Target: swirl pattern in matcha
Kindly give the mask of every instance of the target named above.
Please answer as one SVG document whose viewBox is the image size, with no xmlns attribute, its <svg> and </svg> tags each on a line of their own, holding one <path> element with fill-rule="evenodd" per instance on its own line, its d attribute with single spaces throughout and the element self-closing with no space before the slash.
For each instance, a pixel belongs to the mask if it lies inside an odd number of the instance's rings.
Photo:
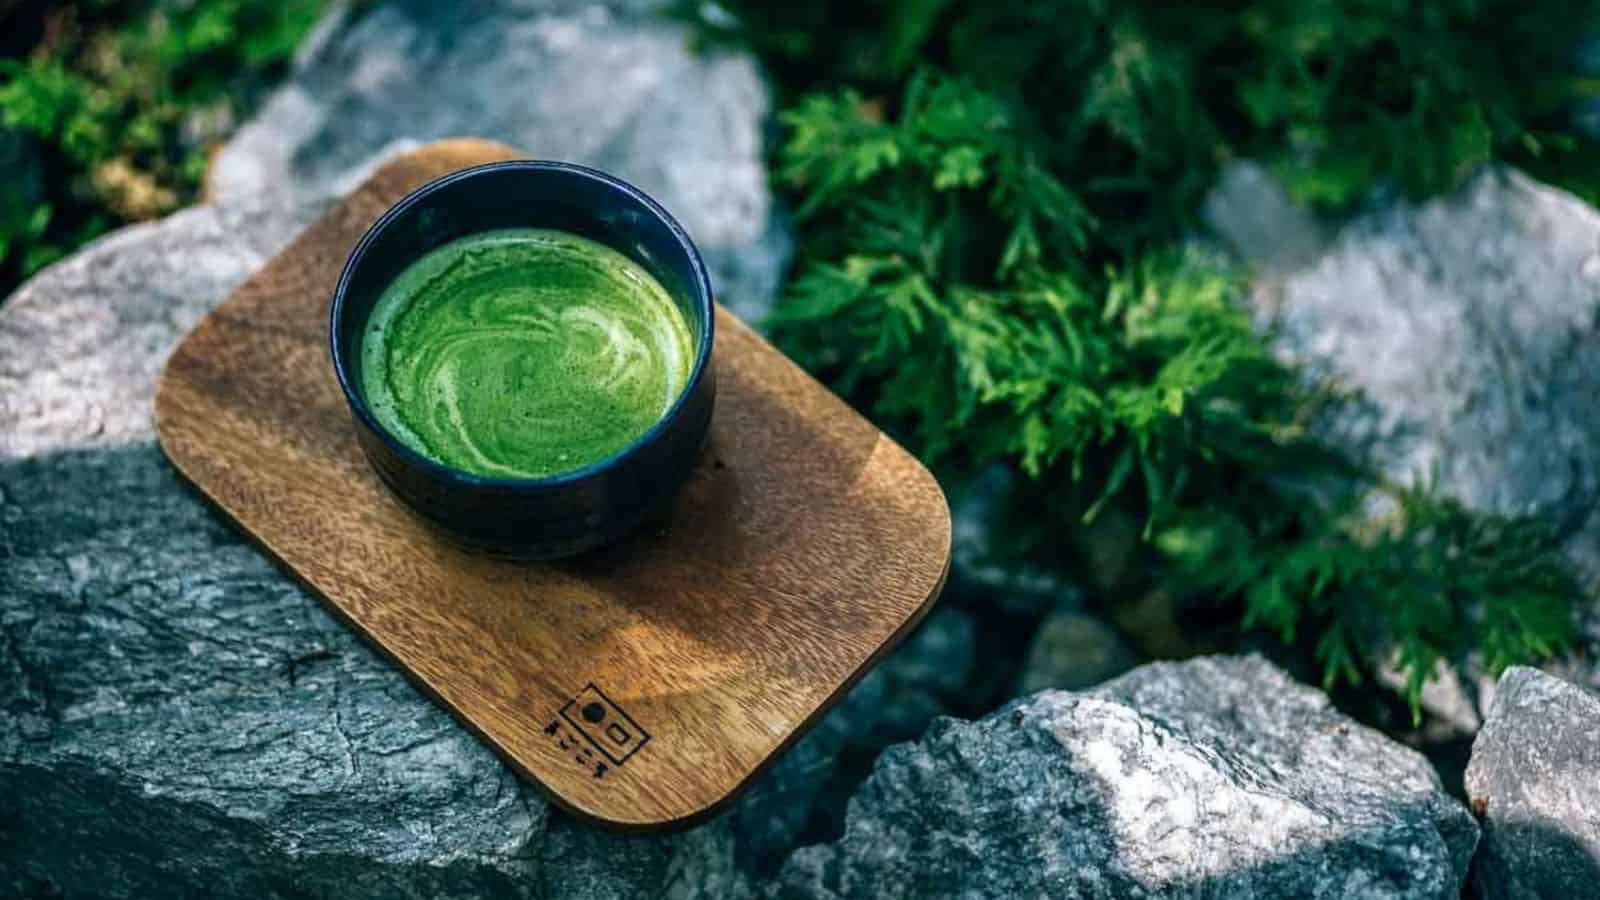
<svg viewBox="0 0 1600 900">
<path fill-rule="evenodd" d="M 506 229 L 471 235 L 434 249 L 404 270 L 382 294 L 368 320 L 362 343 L 362 386 L 369 406 L 383 427 L 417 451 L 445 465 L 485 476 L 538 478 L 561 474 L 609 457 L 635 441 L 661 418 L 683 390 L 693 364 L 693 340 L 684 316 L 665 289 L 644 268 L 611 248 L 569 233 L 543 229 Z"/>
</svg>

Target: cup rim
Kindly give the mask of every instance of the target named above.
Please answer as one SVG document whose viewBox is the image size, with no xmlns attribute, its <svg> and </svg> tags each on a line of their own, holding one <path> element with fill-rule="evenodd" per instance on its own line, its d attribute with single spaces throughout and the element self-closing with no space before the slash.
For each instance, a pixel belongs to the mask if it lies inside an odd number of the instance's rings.
<svg viewBox="0 0 1600 900">
<path fill-rule="evenodd" d="M 662 205 L 639 188 L 611 174 L 580 164 L 556 160 L 520 159 L 479 164 L 447 173 L 414 189 L 382 214 L 366 231 L 346 259 L 334 291 L 329 314 L 329 343 L 335 376 L 351 410 L 364 425 L 407 463 L 438 478 L 474 488 L 495 489 L 546 489 L 573 484 L 613 468 L 660 438 L 696 391 L 709 366 L 715 327 L 715 305 L 709 275 L 699 252 L 686 230 Z M 351 279 L 374 241 L 398 218 L 426 201 L 432 194 L 458 182 L 502 170 L 560 173 L 590 179 L 637 201 L 666 226 L 691 264 L 695 305 L 701 309 L 705 321 L 697 342 L 693 368 L 675 400 L 650 428 L 615 453 L 574 470 L 537 478 L 486 476 L 442 464 L 399 440 L 373 415 L 364 396 L 352 382 L 340 340 L 342 315 Z"/>
</svg>

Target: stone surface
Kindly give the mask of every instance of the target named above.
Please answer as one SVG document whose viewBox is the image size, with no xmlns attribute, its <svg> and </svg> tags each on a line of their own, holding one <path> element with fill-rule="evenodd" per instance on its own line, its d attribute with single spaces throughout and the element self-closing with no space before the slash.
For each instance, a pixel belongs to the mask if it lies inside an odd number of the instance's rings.
<svg viewBox="0 0 1600 900">
<path fill-rule="evenodd" d="M 1260 171 L 1225 176 L 1207 206 L 1215 230 L 1263 269 L 1251 298 L 1266 325 L 1271 325 L 1282 354 L 1363 393 L 1366 402 L 1328 425 L 1328 434 L 1342 444 L 1371 454 L 1392 476 L 1404 480 L 1436 474 L 1439 488 L 1474 507 L 1500 513 L 1545 515 L 1565 532 L 1573 558 L 1600 580 L 1600 351 L 1600 213 L 1571 195 L 1506 169 L 1488 169 L 1452 195 L 1420 205 L 1388 204 L 1349 222 L 1324 246 L 1307 234 L 1307 222 Z"/>
<path fill-rule="evenodd" d="M 1080 690 L 1092 687 L 1125 672 L 1134 666 L 1137 660 L 1133 652 L 1116 630 L 1092 615 L 1073 609 L 1055 611 L 1041 623 L 1028 650 L 1019 681 L 1018 693 L 1025 695 L 1048 689 Z"/>
<path fill-rule="evenodd" d="M 152 438 L 151 407 L 156 376 L 175 343 L 208 311 L 309 222 L 319 204 L 308 203 L 293 207 L 250 205 L 191 208 L 159 222 L 128 227 L 102 238 L 28 282 L 0 306 L 0 460 L 13 460 L 48 452 L 114 447 Z"/>
<path fill-rule="evenodd" d="M 865 677 L 848 702 L 859 706 L 860 715 L 848 717 L 859 724 L 852 728 L 849 745 L 875 753 L 889 744 L 918 737 L 932 719 L 963 699 L 959 696 L 979 665 L 976 628 L 972 618 L 960 609 L 947 605 L 934 609 L 905 643 Z"/>
<path fill-rule="evenodd" d="M 1484 822 L 1483 841 L 1474 868 L 1474 888 L 1486 900 L 1549 900 L 1593 896 L 1600 891 L 1600 697 L 1535 669 L 1515 666 L 1503 675 L 1489 716 L 1474 742 L 1466 776 L 1469 800 Z"/>
<path fill-rule="evenodd" d="M 1078 590 L 1060 574 L 1018 557 L 1015 551 L 1017 523 L 1011 520 L 1020 495 L 1026 494 L 1026 484 L 1006 466 L 993 466 L 965 483 L 948 489 L 952 520 L 952 555 L 949 591 L 970 594 L 1011 614 L 1036 615 L 1065 602 L 1076 602 Z"/>
<path fill-rule="evenodd" d="M 1261 659 L 1220 657 L 1145 666 L 1088 693 L 1046 692 L 972 723 L 941 719 L 920 742 L 890 748 L 851 804 L 846 833 L 836 842 L 796 851 L 769 895 L 780 898 L 907 897 L 1217 898 L 1419 898 L 1456 899 L 1478 834 L 1470 813 L 1445 793 L 1424 758 L 1333 711 L 1322 694 L 1298 684 Z"/>
<path fill-rule="evenodd" d="M 1225 168 L 1205 200 L 1202 212 L 1208 224 L 1238 256 L 1271 273 L 1284 273 L 1313 264 L 1325 249 L 1329 236 L 1313 214 L 1295 203 L 1285 187 L 1263 165 L 1250 161 L 1240 161 Z"/>
<path fill-rule="evenodd" d="M 1323 424 L 1326 438 L 1377 463 L 1396 481 L 1433 477 L 1439 489 L 1475 508 L 1502 514 L 1533 514 L 1553 523 L 1592 594 L 1600 599 L 1600 324 L 1600 212 L 1567 193 L 1507 169 L 1487 168 L 1454 194 L 1422 204 L 1382 203 L 1330 235 L 1288 201 L 1282 189 L 1261 168 L 1241 163 L 1224 176 L 1206 206 L 1213 229 L 1259 271 L 1250 300 L 1283 356 L 1362 394 Z M 1422 699 L 1433 733 L 1471 736 L 1493 698 L 1494 680 L 1470 659 L 1431 682 Z M 1600 689 L 1600 602 L 1598 598 L 1582 615 L 1587 647 L 1549 668 Z M 1391 669 L 1379 678 L 1399 691 L 1405 676 Z"/>
<path fill-rule="evenodd" d="M 706 257 L 719 299 L 746 319 L 760 319 L 769 308 L 790 244 L 766 186 L 762 139 L 771 101 L 753 59 L 740 53 L 692 50 L 688 27 L 664 23 L 655 3 L 586 3 L 569 0 L 487 0 L 463 4 L 400 0 L 331 20 L 308 41 L 295 72 L 217 157 L 207 183 L 211 197 L 225 203 L 256 196 L 292 200 L 340 191 L 352 183 L 351 173 L 400 142 L 468 135 L 500 140 L 538 157 L 574 161 L 614 172 L 649 192 L 682 221 Z"/>
<path fill-rule="evenodd" d="M 154 445 L 62 451 L 0 464 L 0 634 L 0 797 L 1 893 L 8 875 L 49 881 L 70 896 L 280 896 L 296 885 L 314 896 L 531 896 L 545 806 L 469 734 L 432 706 L 182 488 Z"/>
</svg>

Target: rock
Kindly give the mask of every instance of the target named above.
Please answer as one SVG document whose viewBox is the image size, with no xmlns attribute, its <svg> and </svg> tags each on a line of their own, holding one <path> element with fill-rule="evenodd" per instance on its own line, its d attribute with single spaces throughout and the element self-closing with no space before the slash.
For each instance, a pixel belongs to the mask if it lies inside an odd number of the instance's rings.
<svg viewBox="0 0 1600 900">
<path fill-rule="evenodd" d="M 949 498 L 952 520 L 952 555 L 949 591 L 976 597 L 981 604 L 991 605 L 1011 615 L 1036 616 L 1056 605 L 1076 599 L 1078 590 L 1060 574 L 1021 558 L 1017 552 L 1019 523 L 1014 521 L 1022 495 L 1027 493 L 1025 484 L 1010 467 L 995 465 L 963 484 L 952 487 Z"/>
<path fill-rule="evenodd" d="M 771 109 L 767 88 L 752 59 L 741 53 L 692 49 L 690 28 L 664 22 L 656 3 L 607 4 L 535 0 L 491 0 L 470 4 L 412 2 L 386 3 L 362 14 L 336 16 L 310 38 L 291 77 L 216 158 L 208 178 L 208 193 L 222 204 L 257 196 L 293 200 L 342 192 L 362 165 L 402 143 L 465 135 L 501 140 L 538 157 L 579 162 L 614 172 L 646 189 L 683 222 L 708 260 L 719 299 L 746 319 L 759 320 L 768 310 L 790 248 L 787 231 L 775 214 L 763 160 L 763 131 Z"/>
<path fill-rule="evenodd" d="M 1438 487 L 1472 507 L 1504 514 L 1542 515 L 1561 528 L 1572 556 L 1600 581 L 1600 395 L 1600 343 L 1594 339 L 1600 315 L 1600 213 L 1571 195 L 1505 169 L 1487 169 L 1454 194 L 1420 205 L 1392 204 L 1353 219 L 1309 263 L 1282 265 L 1283 258 L 1305 259 L 1302 215 L 1282 203 L 1270 178 L 1226 176 L 1208 206 L 1214 227 L 1248 259 L 1265 265 L 1251 299 L 1284 356 L 1361 391 L 1366 403 L 1350 407 L 1325 430 L 1335 442 L 1372 456 L 1390 476 L 1403 481 L 1436 474 Z M 1246 235 L 1286 234 L 1286 248 Z M 1250 220 L 1275 210 L 1273 222 Z"/>
<path fill-rule="evenodd" d="M 1419 205 L 1389 203 L 1357 217 L 1332 237 L 1312 238 L 1306 215 L 1284 202 L 1283 190 L 1257 167 L 1225 175 L 1206 206 L 1213 228 L 1259 270 L 1251 301 L 1283 357 L 1359 391 L 1362 400 L 1346 405 L 1322 426 L 1326 439 L 1376 463 L 1397 482 L 1433 477 L 1439 490 L 1477 509 L 1502 514 L 1540 516 L 1553 524 L 1592 595 L 1600 597 L 1600 351 L 1600 213 L 1569 194 L 1507 169 L 1487 168 L 1454 194 Z M 1466 660 L 1431 683 L 1422 700 L 1435 734 L 1471 735 L 1493 698 L 1493 680 L 1476 661 Z M 1574 657 L 1549 667 L 1600 689 L 1600 604 L 1599 600 L 1581 613 L 1588 647 Z M 1399 691 L 1404 676 L 1390 668 L 1379 679 Z"/>
<path fill-rule="evenodd" d="M 1483 840 L 1474 868 L 1474 889 L 1486 900 L 1557 900 L 1593 896 L 1600 891 L 1600 697 L 1535 669 L 1514 666 L 1502 676 L 1493 706 L 1474 742 L 1465 780 L 1471 805 L 1483 821 Z"/>
<path fill-rule="evenodd" d="M 927 718 L 944 710 L 919 697 L 971 663 L 970 624 L 959 614 L 935 617 L 789 753 L 723 818 L 677 838 L 618 837 L 551 813 L 537 794 L 182 489 L 155 447 L 144 444 L 116 449 L 74 451 L 0 464 L 0 543 L 8 557 L 0 582 L 0 784 L 0 886 L 45 883 L 72 895 L 144 897 L 204 888 L 208 896 L 455 896 L 632 897 L 673 886 L 705 899 L 743 896 L 752 872 L 775 868 L 811 817 L 840 754 L 921 708 Z"/>
<path fill-rule="evenodd" d="M 1088 586 L 1104 594 L 1124 591 L 1140 576 L 1136 564 L 1145 541 L 1143 535 L 1143 522 L 1121 505 L 1113 505 L 1101 510 L 1092 521 L 1074 529 L 1077 548 L 1085 566 L 1084 576 Z"/>
<path fill-rule="evenodd" d="M 1172 590 L 1158 586 L 1119 599 L 1103 606 L 1107 616 L 1128 639 L 1135 649 L 1146 657 L 1176 659 L 1199 655 L 1216 650 L 1215 641 L 1184 623 L 1183 598 Z"/>
<path fill-rule="evenodd" d="M 45 453 L 120 446 L 152 438 L 151 409 L 156 375 L 180 337 L 308 222 L 317 204 L 294 207 L 259 206 L 203 207 L 181 212 L 163 221 L 127 227 L 95 242 L 26 283 L 0 307 L 0 460 L 19 459 Z"/>
<path fill-rule="evenodd" d="M 1437 663 L 1421 691 L 1418 704 L 1430 714 L 1418 732 L 1425 741 L 1451 741 L 1476 734 L 1482 723 L 1482 712 L 1493 700 L 1496 682 L 1483 668 L 1479 659 L 1472 657 L 1464 665 L 1454 666 L 1442 660 Z M 1397 654 L 1374 671 L 1374 680 L 1398 694 L 1405 694 L 1410 676 L 1399 666 Z"/>
<path fill-rule="evenodd" d="M 1213 658 L 1147 665 L 1088 693 L 1045 692 L 972 723 L 940 719 L 919 742 L 890 748 L 852 802 L 845 833 L 837 842 L 802 849 L 792 856 L 769 895 L 775 898 L 914 897 L 1217 898 L 1457 898 L 1478 833 L 1468 811 L 1445 794 L 1424 758 L 1335 712 L 1321 693 L 1298 684 L 1260 658 Z"/>
<path fill-rule="evenodd" d="M 1117 631 L 1093 616 L 1077 610 L 1068 609 L 1052 613 L 1039 627 L 1028 650 L 1019 682 L 1019 694 L 1026 695 L 1049 689 L 1078 690 L 1089 688 L 1125 672 L 1136 664 L 1135 655 Z"/>
<path fill-rule="evenodd" d="M 889 744 L 916 738 L 935 716 L 946 713 L 972 679 L 978 662 L 975 624 L 968 614 L 953 606 L 941 606 L 933 610 L 906 641 L 862 680 L 861 688 L 845 700 L 845 707 L 855 706 L 857 714 L 844 717 L 853 724 L 849 745 L 875 753 Z"/>
<path fill-rule="evenodd" d="M 0 808 L 0 889 L 23 876 L 51 883 L 68 896 L 143 897 L 205 891 L 216 897 L 283 896 L 293 887 L 313 895 L 470 897 L 486 892 L 531 898 L 546 807 L 480 744 L 430 704 L 184 489 L 154 445 L 64 450 L 0 464 L 0 543 L 7 559 L 0 582 Z"/>
<path fill-rule="evenodd" d="M 1600 100 L 1593 97 L 1587 97 L 1577 104 L 1577 108 L 1572 111 L 1572 125 L 1580 133 L 1592 140 L 1600 140 Z M 1591 35 L 1582 40 L 1577 48 L 1575 69 L 1581 77 L 1590 78 L 1600 75 L 1600 40 Z"/>
<path fill-rule="evenodd" d="M 1282 273 L 1313 264 L 1325 248 L 1328 237 L 1324 229 L 1311 212 L 1297 205 L 1284 187 L 1266 168 L 1252 161 L 1240 161 L 1224 169 L 1204 202 L 1202 212 L 1208 224 L 1238 256 L 1267 271 Z"/>
</svg>

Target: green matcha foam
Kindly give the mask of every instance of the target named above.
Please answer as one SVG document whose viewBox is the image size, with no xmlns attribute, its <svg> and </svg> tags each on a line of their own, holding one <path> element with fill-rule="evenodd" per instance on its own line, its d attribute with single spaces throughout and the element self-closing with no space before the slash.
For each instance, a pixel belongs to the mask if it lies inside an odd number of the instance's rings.
<svg viewBox="0 0 1600 900">
<path fill-rule="evenodd" d="M 659 420 L 681 394 L 692 369 L 694 353 L 690 328 L 669 294 L 647 271 L 618 251 L 576 235 L 548 229 L 506 229 L 475 234 L 436 248 L 409 266 L 384 290 L 368 320 L 362 342 L 362 387 L 368 404 L 381 425 L 413 449 L 447 466 L 491 477 L 549 477 L 605 459 L 630 445 Z"/>
</svg>

